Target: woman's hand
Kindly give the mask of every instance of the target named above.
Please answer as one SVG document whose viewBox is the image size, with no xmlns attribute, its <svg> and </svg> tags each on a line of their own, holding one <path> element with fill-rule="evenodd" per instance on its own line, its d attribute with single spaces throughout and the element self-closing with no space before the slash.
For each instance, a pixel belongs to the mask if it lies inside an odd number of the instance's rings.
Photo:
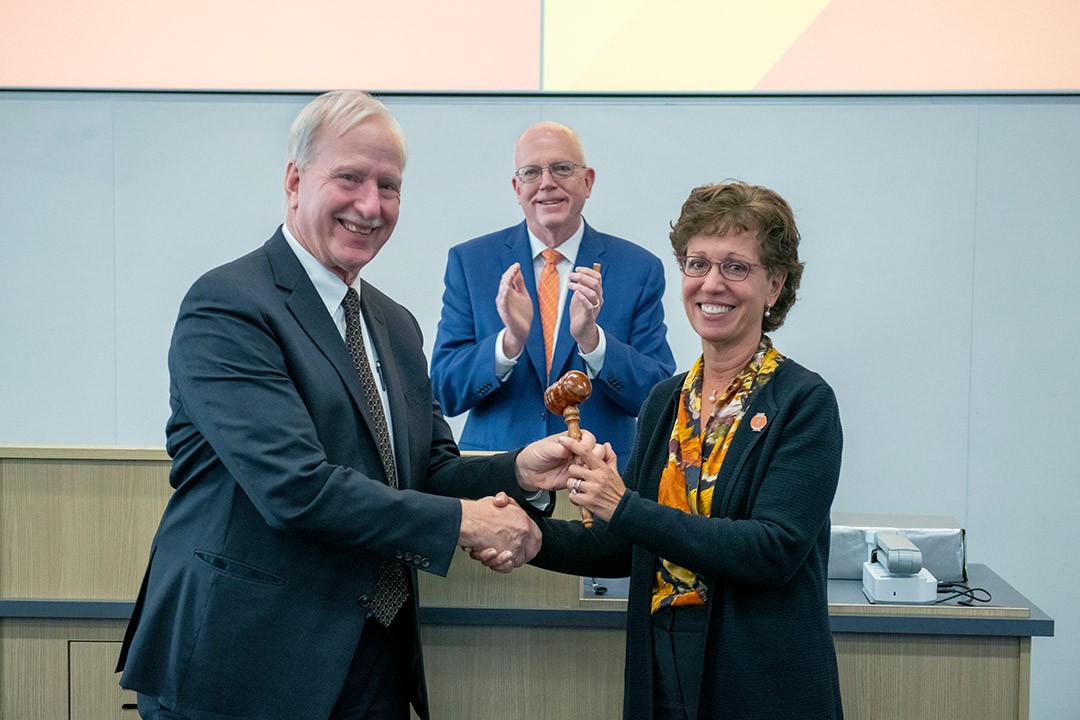
<svg viewBox="0 0 1080 720">
<path fill-rule="evenodd" d="M 572 504 L 588 509 L 593 515 L 607 522 L 611 519 L 614 510 L 626 492 L 626 488 L 617 470 L 617 457 L 609 442 L 602 445 L 602 456 L 599 452 L 601 446 L 593 446 L 561 436 L 558 441 L 569 449 L 578 461 L 568 469 L 569 479 L 567 486 L 570 491 L 569 499 Z"/>
</svg>

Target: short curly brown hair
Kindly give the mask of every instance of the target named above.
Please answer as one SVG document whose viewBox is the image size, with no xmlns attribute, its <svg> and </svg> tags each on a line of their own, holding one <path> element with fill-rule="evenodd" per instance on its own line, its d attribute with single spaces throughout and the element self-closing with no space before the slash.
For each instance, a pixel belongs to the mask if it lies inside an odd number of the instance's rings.
<svg viewBox="0 0 1080 720">
<path fill-rule="evenodd" d="M 765 187 L 750 185 L 741 181 L 729 180 L 719 184 L 706 185 L 695 188 L 684 203 L 678 220 L 671 224 L 670 241 L 676 256 L 683 255 L 690 240 L 699 235 L 721 237 L 732 231 L 757 233 L 761 262 L 772 277 L 779 273 L 786 273 L 786 279 L 775 304 L 771 307 L 769 316 L 761 318 L 763 331 L 768 332 L 781 327 L 789 310 L 794 305 L 804 266 L 798 256 L 799 232 L 790 206 L 779 194 Z"/>
</svg>

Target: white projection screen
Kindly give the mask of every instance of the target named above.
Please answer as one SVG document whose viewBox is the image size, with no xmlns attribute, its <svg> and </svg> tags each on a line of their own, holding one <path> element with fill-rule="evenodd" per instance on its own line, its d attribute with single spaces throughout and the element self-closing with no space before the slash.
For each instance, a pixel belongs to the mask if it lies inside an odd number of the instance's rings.
<svg viewBox="0 0 1080 720">
<path fill-rule="evenodd" d="M 201 91 L 317 91 L 339 87 L 359 87 L 378 92 L 462 93 L 1058 93 L 1080 89 L 1080 2 L 1072 0 L 916 0 L 901 3 L 876 0 L 487 0 L 371 2 L 367 0 L 310 0 L 304 3 L 245 0 L 188 0 L 183 3 L 123 0 L 45 0 L 33 4 L 4 0 L 0 14 L 0 88 Z"/>
</svg>

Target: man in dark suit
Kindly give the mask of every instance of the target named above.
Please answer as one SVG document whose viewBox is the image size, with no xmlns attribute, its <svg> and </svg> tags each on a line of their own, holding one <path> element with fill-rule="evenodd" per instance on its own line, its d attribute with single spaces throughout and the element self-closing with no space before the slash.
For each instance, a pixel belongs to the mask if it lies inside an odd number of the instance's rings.
<svg viewBox="0 0 1080 720">
<path fill-rule="evenodd" d="M 537 490 L 564 484 L 568 453 L 554 440 L 538 442 L 515 455 L 462 459 L 432 394 L 419 326 L 409 311 L 360 279 L 360 272 L 389 238 L 397 221 L 405 153 L 400 129 L 384 106 L 362 92 L 348 91 L 323 94 L 300 112 L 290 133 L 286 222 L 262 247 L 201 277 L 181 304 L 169 354 L 171 415 L 167 429 L 174 493 L 164 513 L 119 660 L 122 686 L 138 691 L 143 718 L 337 720 L 346 718 L 407 719 L 410 701 L 421 719 L 428 717 L 417 621 L 416 570 L 446 574 L 457 545 L 491 549 L 508 569 L 529 560 L 539 548 L 538 530 L 522 508 Z"/>
<path fill-rule="evenodd" d="M 513 186 L 526 219 L 521 224 L 451 247 L 446 270 L 442 312 L 432 359 L 432 377 L 436 398 L 449 416 L 470 412 L 458 444 L 464 449 L 503 450 L 561 431 L 563 419 L 546 411 L 543 390 L 569 370 L 583 371 L 592 379 L 593 395 L 581 407 L 583 425 L 613 446 L 621 462 L 628 456 L 635 430 L 635 418 L 652 385 L 671 375 L 676 365 L 666 339 L 662 302 L 665 282 L 662 265 L 654 255 L 628 241 L 593 230 L 580 215 L 595 180 L 595 170 L 587 165 L 579 138 L 569 127 L 546 121 L 528 128 L 516 142 Z M 551 295 L 544 293 L 545 275 L 550 273 Z"/>
</svg>

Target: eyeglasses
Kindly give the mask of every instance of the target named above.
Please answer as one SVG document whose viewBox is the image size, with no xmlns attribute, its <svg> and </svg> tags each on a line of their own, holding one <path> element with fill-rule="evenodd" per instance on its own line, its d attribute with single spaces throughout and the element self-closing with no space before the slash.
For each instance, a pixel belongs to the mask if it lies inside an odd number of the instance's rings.
<svg viewBox="0 0 1080 720">
<path fill-rule="evenodd" d="M 726 260 L 715 263 L 701 256 L 677 256 L 677 262 L 684 275 L 693 278 L 701 278 L 706 276 L 713 265 L 717 267 L 722 277 L 733 282 L 740 282 L 746 279 L 753 269 L 765 267 L 764 265 L 735 260 Z"/>
<path fill-rule="evenodd" d="M 565 179 L 571 177 L 575 174 L 577 168 L 586 169 L 585 165 L 579 164 L 569 161 L 559 161 L 546 166 L 534 165 L 528 165 L 518 168 L 515 175 L 522 183 L 531 183 L 539 181 L 543 175 L 543 170 L 547 169 L 553 177 Z"/>
</svg>

